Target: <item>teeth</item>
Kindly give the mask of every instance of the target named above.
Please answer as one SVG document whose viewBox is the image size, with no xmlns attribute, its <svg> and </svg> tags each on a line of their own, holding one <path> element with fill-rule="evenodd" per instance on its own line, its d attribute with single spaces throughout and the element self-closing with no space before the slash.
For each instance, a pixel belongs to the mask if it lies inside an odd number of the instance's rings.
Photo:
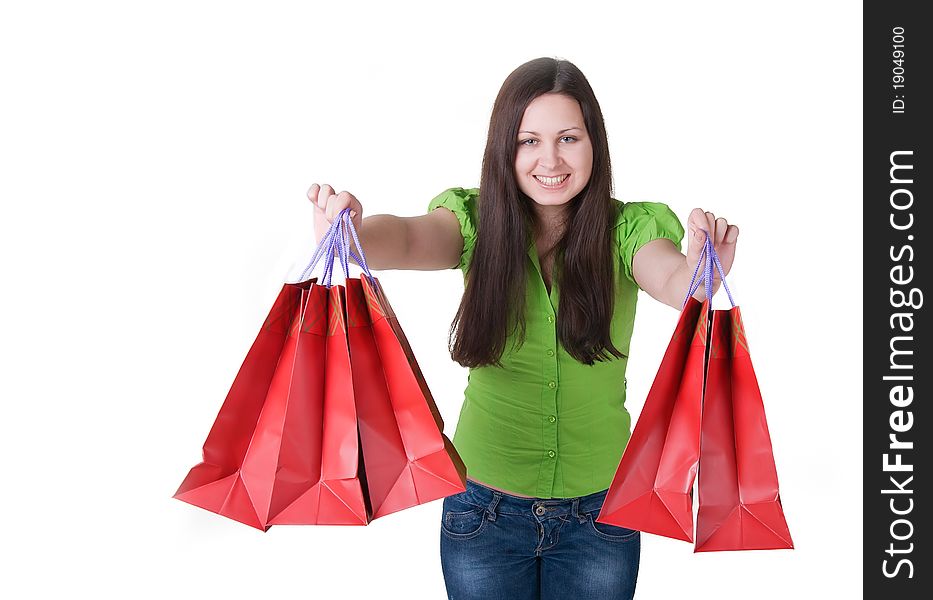
<svg viewBox="0 0 933 600">
<path fill-rule="evenodd" d="M 569 175 L 563 175 L 565 176 L 552 178 L 548 177 L 543 177 L 535 176 L 539 181 L 546 185 L 552 186 L 557 185 L 563 182 Z"/>
</svg>

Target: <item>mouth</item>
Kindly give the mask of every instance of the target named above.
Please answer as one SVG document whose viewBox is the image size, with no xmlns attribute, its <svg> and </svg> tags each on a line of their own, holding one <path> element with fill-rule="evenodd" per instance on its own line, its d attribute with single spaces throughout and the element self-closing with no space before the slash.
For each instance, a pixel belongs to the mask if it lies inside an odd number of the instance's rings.
<svg viewBox="0 0 933 600">
<path fill-rule="evenodd" d="M 571 175 L 570 174 L 567 174 L 556 177 L 541 177 L 537 175 L 533 175 L 534 178 L 543 189 L 552 190 L 558 190 L 567 186 L 567 183 Z"/>
</svg>

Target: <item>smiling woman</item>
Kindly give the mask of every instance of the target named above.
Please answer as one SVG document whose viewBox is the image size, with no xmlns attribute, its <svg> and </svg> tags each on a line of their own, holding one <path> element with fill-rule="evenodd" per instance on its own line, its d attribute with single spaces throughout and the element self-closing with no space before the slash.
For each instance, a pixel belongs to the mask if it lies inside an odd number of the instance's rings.
<svg viewBox="0 0 933 600">
<path fill-rule="evenodd" d="M 599 104 L 583 73 L 569 61 L 541 57 L 518 67 L 506 78 L 493 104 L 479 188 L 450 187 L 429 202 L 427 214 L 414 217 L 374 215 L 365 219 L 359 233 L 365 254 L 386 268 L 434 269 L 459 268 L 464 276 L 464 293 L 450 329 L 450 357 L 470 370 L 453 443 L 467 469 L 467 491 L 446 498 L 441 528 L 441 560 L 448 592 L 451 598 L 507 597 L 522 600 L 557 597 L 627 599 L 633 596 L 640 555 L 640 532 L 594 523 L 629 438 L 632 422 L 626 407 L 626 372 L 639 290 L 679 310 L 707 228 L 728 274 L 737 229 L 697 208 L 692 215 L 689 259 L 679 252 L 685 231 L 672 209 L 660 202 L 624 202 L 614 198 L 607 136 Z M 311 194 L 326 220 L 347 206 L 362 214 L 363 206 L 349 191 L 336 194 L 327 185 Z M 591 573 L 609 574 L 596 580 Z"/>
<path fill-rule="evenodd" d="M 506 79 L 493 105 L 480 188 L 450 188 L 429 202 L 428 212 L 453 212 L 464 240 L 458 265 L 464 274 L 465 291 L 451 330 L 451 356 L 471 370 L 453 443 L 467 467 L 468 491 L 445 498 L 440 555 L 449 598 L 509 597 L 518 600 L 558 597 L 628 599 L 634 594 L 640 551 L 640 532 L 593 525 L 591 516 L 598 513 L 630 433 L 631 421 L 625 406 L 625 373 L 638 289 L 632 270 L 633 256 L 646 244 L 663 238 L 677 256 L 684 229 L 668 206 L 652 202 L 624 203 L 612 198 L 608 143 L 599 105 L 584 75 L 570 62 L 541 57 L 519 67 Z M 424 247 L 414 233 L 410 244 Z"/>
</svg>

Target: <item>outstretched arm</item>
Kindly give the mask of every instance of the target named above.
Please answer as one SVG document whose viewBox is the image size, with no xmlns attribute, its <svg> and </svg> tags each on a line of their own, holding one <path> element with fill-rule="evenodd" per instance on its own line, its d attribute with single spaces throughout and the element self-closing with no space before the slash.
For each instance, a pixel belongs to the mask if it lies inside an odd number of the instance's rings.
<svg viewBox="0 0 933 600">
<path fill-rule="evenodd" d="M 704 231 L 709 232 L 725 273 L 728 274 L 734 261 L 736 244 L 739 231 L 737 226 L 731 225 L 723 218 L 716 218 L 714 214 L 695 207 L 690 215 L 688 226 L 688 249 L 685 257 L 669 239 L 656 239 L 643 245 L 636 253 L 633 259 L 632 270 L 636 283 L 653 298 L 678 310 L 681 308 L 706 238 Z M 692 296 L 702 302 L 706 297 L 705 289 L 701 285 Z M 717 271 L 714 269 L 713 293 L 717 290 L 721 282 Z"/>
<path fill-rule="evenodd" d="M 363 206 L 355 196 L 346 190 L 338 194 L 330 185 L 314 183 L 310 188 L 307 195 L 315 208 L 314 223 L 316 240 L 319 244 L 333 221 L 343 209 L 348 208 L 369 268 L 375 270 L 440 270 L 457 267 L 464 244 L 458 219 L 449 209 L 435 210 L 428 214 L 412 217 L 402 217 L 390 214 L 378 214 L 363 218 Z M 361 252 L 354 240 L 349 240 L 350 247 L 358 256 Z M 358 264 L 351 256 L 350 261 Z"/>
</svg>

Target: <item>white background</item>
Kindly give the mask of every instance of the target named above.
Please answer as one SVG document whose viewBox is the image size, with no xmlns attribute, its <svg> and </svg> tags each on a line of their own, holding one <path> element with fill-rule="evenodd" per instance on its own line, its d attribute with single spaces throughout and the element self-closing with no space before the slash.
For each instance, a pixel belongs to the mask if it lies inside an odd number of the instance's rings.
<svg viewBox="0 0 933 600">
<path fill-rule="evenodd" d="M 576 2 L 404 3 L 164 2 L 5 3 L 0 11 L 0 193 L 2 421 L 3 597 L 64 597 L 86 592 L 108 598 L 445 597 L 439 554 L 441 500 L 396 513 L 362 527 L 274 527 L 265 533 L 170 498 L 199 454 L 217 411 L 282 282 L 299 273 L 313 249 L 312 210 L 304 194 L 313 181 L 355 193 L 368 214 L 422 215 L 430 199 L 450 186 L 476 187 L 492 101 L 511 70 L 539 55 L 568 58 L 584 71 L 599 98 L 610 138 L 617 199 L 667 202 L 685 223 L 691 208 L 703 207 L 741 227 L 737 257 L 729 282 L 742 311 L 771 431 L 785 510 L 795 550 L 694 554 L 691 544 L 645 534 L 636 598 L 855 598 L 861 583 L 861 6 L 853 2 Z M 462 275 L 451 272 L 378 271 L 453 437 L 467 374 L 447 353 L 447 332 L 462 291 Z M 629 367 L 629 409 L 637 416 L 679 315 L 641 293 Z M 729 306 L 721 292 L 715 307 Z"/>
</svg>

